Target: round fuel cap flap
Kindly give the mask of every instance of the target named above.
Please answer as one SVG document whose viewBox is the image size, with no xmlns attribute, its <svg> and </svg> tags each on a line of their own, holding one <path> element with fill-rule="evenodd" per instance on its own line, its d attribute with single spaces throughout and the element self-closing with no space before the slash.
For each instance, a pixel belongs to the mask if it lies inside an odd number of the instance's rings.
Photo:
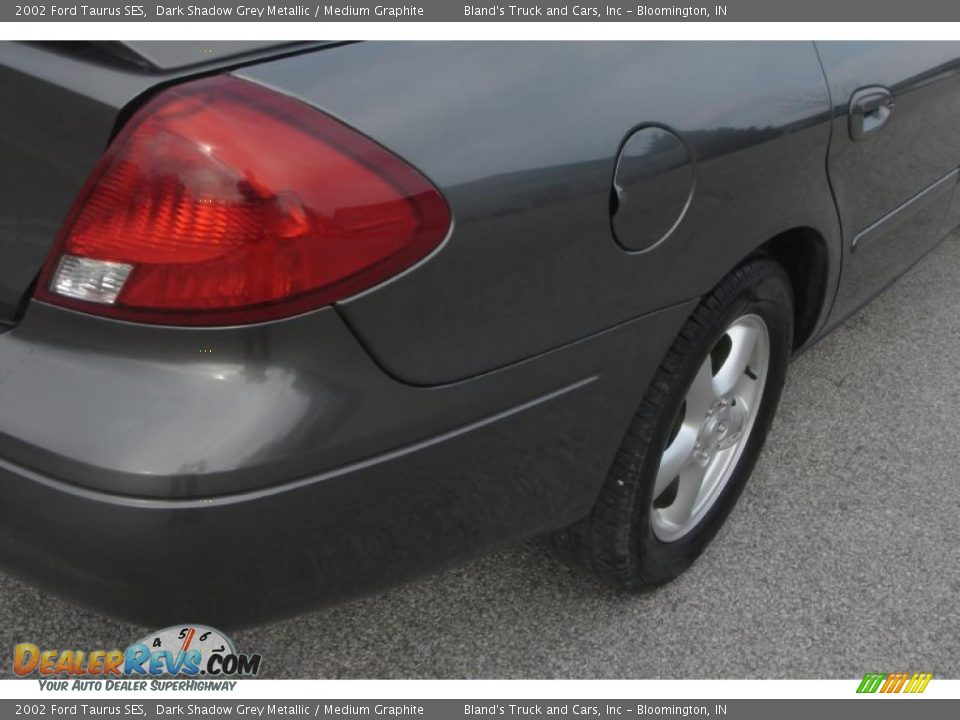
<svg viewBox="0 0 960 720">
<path fill-rule="evenodd" d="M 645 126 L 634 131 L 623 144 L 617 160 L 613 181 L 611 209 L 611 225 L 615 239 L 625 249 L 631 251 L 646 251 L 667 239 L 680 224 L 692 198 L 695 174 L 692 154 L 687 144 L 675 133 L 661 126 Z"/>
</svg>

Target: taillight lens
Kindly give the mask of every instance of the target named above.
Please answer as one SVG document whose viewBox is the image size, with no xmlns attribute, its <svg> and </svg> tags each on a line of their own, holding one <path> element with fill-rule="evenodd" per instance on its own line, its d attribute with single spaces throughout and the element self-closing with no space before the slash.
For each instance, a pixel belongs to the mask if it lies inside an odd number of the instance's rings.
<svg viewBox="0 0 960 720">
<path fill-rule="evenodd" d="M 135 321 L 195 325 L 248 323 L 299 313 L 361 291 L 411 266 L 435 248 L 449 232 L 450 214 L 442 195 L 420 173 L 375 142 L 304 103 L 245 81 L 222 75 L 165 90 L 139 110 L 109 147 L 80 196 L 41 275 L 35 295 L 42 300 L 88 312 Z"/>
</svg>

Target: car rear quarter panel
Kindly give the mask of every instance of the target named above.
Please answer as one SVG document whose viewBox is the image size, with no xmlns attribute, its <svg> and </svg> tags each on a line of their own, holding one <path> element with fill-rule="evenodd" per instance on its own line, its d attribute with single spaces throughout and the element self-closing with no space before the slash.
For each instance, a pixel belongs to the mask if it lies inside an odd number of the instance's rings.
<svg viewBox="0 0 960 720">
<path fill-rule="evenodd" d="M 367 133 L 418 167 L 440 187 L 451 204 L 455 223 L 447 244 L 403 276 L 339 304 L 339 310 L 384 369 L 404 382 L 427 385 L 456 381 L 533 356 L 637 316 L 700 296 L 761 243 L 793 227 L 810 226 L 825 239 L 834 261 L 840 250 L 836 215 L 825 174 L 830 105 L 823 75 L 812 43 L 391 43 L 352 45 L 242 69 L 239 75 L 301 98 Z M 687 141 L 695 153 L 696 187 L 685 219 L 669 239 L 646 253 L 629 253 L 616 244 L 610 226 L 610 190 L 618 149 L 629 131 L 646 123 L 669 126 Z M 831 291 L 840 265 L 831 261 Z"/>
</svg>

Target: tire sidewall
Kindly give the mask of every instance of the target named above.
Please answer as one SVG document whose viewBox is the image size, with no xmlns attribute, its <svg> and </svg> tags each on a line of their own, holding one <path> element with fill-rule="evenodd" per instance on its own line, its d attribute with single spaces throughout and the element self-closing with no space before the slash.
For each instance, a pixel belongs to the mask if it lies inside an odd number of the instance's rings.
<svg viewBox="0 0 960 720">
<path fill-rule="evenodd" d="M 685 366 L 669 393 L 665 411 L 651 434 L 650 447 L 641 466 L 638 490 L 633 511 L 635 522 L 631 523 L 630 547 L 636 574 L 642 576 L 645 584 L 660 584 L 678 575 L 699 556 L 726 519 L 746 485 L 761 451 L 778 406 L 792 347 L 792 299 L 789 281 L 780 267 L 770 261 L 771 270 L 754 283 L 743 288 L 703 333 L 695 347 L 684 359 Z M 770 359 L 760 407 L 746 444 L 725 486 L 701 521 L 680 539 L 665 543 L 654 534 L 651 521 L 652 496 L 657 472 L 675 418 L 697 371 L 711 349 L 718 342 L 732 322 L 745 314 L 757 314 L 766 324 L 770 340 Z"/>
</svg>

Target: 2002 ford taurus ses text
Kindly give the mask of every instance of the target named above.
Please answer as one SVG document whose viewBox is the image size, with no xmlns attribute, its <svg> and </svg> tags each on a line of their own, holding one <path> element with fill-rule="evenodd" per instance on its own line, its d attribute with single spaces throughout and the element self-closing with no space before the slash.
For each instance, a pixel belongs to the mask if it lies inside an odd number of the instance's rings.
<svg viewBox="0 0 960 720">
<path fill-rule="evenodd" d="M 236 626 L 345 597 L 529 536 L 553 530 L 602 579 L 629 590 L 657 586 L 687 568 L 715 534 L 747 482 L 774 417 L 790 357 L 834 327 L 916 261 L 960 220 L 959 163 L 960 47 L 946 44 L 399 43 L 306 45 L 134 43 L 0 44 L 0 483 L 0 558 L 10 570 L 94 607 L 157 624 L 190 617 Z"/>
</svg>

